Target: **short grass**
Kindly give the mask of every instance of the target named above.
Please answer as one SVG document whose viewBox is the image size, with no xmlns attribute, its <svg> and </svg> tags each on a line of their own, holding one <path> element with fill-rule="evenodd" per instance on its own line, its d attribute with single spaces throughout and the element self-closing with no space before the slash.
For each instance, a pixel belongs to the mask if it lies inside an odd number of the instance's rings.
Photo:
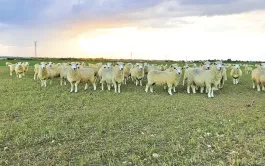
<svg viewBox="0 0 265 166">
<path fill-rule="evenodd" d="M 40 81 L 33 80 L 33 66 L 22 80 L 10 75 L 7 67 L 1 66 L 0 71 L 0 165 L 265 165 L 265 93 L 253 90 L 250 75 L 244 74 L 238 85 L 232 85 L 232 79 L 228 75 L 228 79 L 223 90 L 215 92 L 215 98 L 209 99 L 206 94 L 187 94 L 183 86 L 178 86 L 177 91 L 173 96 L 169 96 L 166 90 L 158 86 L 154 87 L 154 93 L 144 93 L 144 87 L 137 87 L 130 82 L 128 86 L 122 85 L 121 94 L 114 94 L 114 90 L 108 91 L 100 91 L 100 86 L 97 91 L 92 91 L 92 86 L 86 93 L 83 89 L 84 85 L 79 85 L 79 93 L 69 93 L 70 86 L 59 86 L 59 80 L 55 80 L 51 86 L 48 83 L 47 88 L 40 88 Z M 255 103 L 253 107 L 245 106 L 254 99 Z M 153 157 L 154 153 L 158 154 L 157 158 Z"/>
</svg>

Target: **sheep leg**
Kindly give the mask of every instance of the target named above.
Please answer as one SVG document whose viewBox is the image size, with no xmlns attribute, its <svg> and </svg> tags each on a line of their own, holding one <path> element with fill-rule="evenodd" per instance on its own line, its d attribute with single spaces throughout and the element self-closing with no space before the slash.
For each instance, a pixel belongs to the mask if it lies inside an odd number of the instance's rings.
<svg viewBox="0 0 265 166">
<path fill-rule="evenodd" d="M 37 76 L 35 72 L 34 74 L 34 80 L 36 80 L 36 76 Z"/>
<path fill-rule="evenodd" d="M 190 85 L 187 85 L 187 93 L 190 94 Z"/>
<path fill-rule="evenodd" d="M 146 85 L 145 91 L 147 94 L 149 87 L 148 82 Z"/>
<path fill-rule="evenodd" d="M 108 90 L 112 89 L 111 88 L 111 86 L 108 82 L 107 84 Z"/>
<path fill-rule="evenodd" d="M 76 82 L 75 85 L 75 92 L 76 94 L 78 90 L 77 85 L 78 87 L 78 82 Z"/>
<path fill-rule="evenodd" d="M 200 89 L 200 93 L 203 93 L 204 89 L 204 87 L 201 87 Z"/>
<path fill-rule="evenodd" d="M 236 84 L 240 83 L 239 82 L 239 79 L 236 79 Z"/>
<path fill-rule="evenodd" d="M 10 69 L 10 76 L 12 76 L 12 71 Z"/>
<path fill-rule="evenodd" d="M 64 78 L 64 85 L 66 85 L 66 80 Z"/>
<path fill-rule="evenodd" d="M 153 85 L 151 85 L 150 88 L 150 92 L 153 93 Z"/>
<path fill-rule="evenodd" d="M 18 78 L 22 78 L 22 74 L 18 74 Z"/>
<path fill-rule="evenodd" d="M 210 93 L 212 92 L 211 89 L 212 91 L 211 85 L 206 85 L 206 89 L 208 94 L 208 99 L 209 97 L 210 99 L 212 94 Z"/>
<path fill-rule="evenodd" d="M 52 83 L 52 79 L 50 79 L 50 86 Z"/>
<path fill-rule="evenodd" d="M 140 86 L 142 86 L 142 80 L 140 80 Z"/>
<path fill-rule="evenodd" d="M 121 84 L 119 82 L 118 87 L 118 93 L 120 93 L 120 88 Z"/>
<path fill-rule="evenodd" d="M 117 93 L 117 85 L 115 81 L 113 82 L 114 88 L 115 93 Z"/>
<path fill-rule="evenodd" d="M 194 94 L 196 93 L 196 89 L 195 85 L 191 85 L 192 90 Z"/>
<path fill-rule="evenodd" d="M 257 84 L 257 91 L 260 91 L 260 86 L 261 85 Z"/>
<path fill-rule="evenodd" d="M 255 82 L 253 80 L 253 89 L 255 89 Z"/>
<path fill-rule="evenodd" d="M 265 89 L 264 85 L 262 85 L 262 91 L 264 91 Z"/>
<path fill-rule="evenodd" d="M 43 87 L 43 80 L 41 80 L 41 87 Z"/>
<path fill-rule="evenodd" d="M 88 84 L 86 82 L 84 90 L 87 90 L 88 88 Z"/>
<path fill-rule="evenodd" d="M 71 93 L 73 92 L 73 86 L 74 86 L 72 82 L 70 82 L 71 86 L 70 94 Z"/>
<path fill-rule="evenodd" d="M 136 80 L 136 87 L 138 84 L 138 80 Z"/>
<path fill-rule="evenodd" d="M 103 92 L 104 89 L 104 82 L 102 81 L 101 84 L 101 88 Z"/>
<path fill-rule="evenodd" d="M 169 95 L 172 95 L 172 85 L 168 85 L 168 91 Z"/>
<path fill-rule="evenodd" d="M 233 84 L 236 84 L 236 80 L 234 78 L 233 80 Z"/>
<path fill-rule="evenodd" d="M 44 87 L 48 86 L 47 85 L 46 82 L 48 81 L 44 80 Z"/>
<path fill-rule="evenodd" d="M 213 99 L 214 95 L 214 89 L 216 88 L 211 87 L 211 96 Z"/>
<path fill-rule="evenodd" d="M 96 90 L 96 83 L 94 81 L 93 86 L 94 90 Z"/>
<path fill-rule="evenodd" d="M 166 85 L 164 85 L 164 89 L 166 89 Z"/>
<path fill-rule="evenodd" d="M 176 87 L 174 85 L 173 87 L 173 91 L 175 94 L 176 90 Z"/>
</svg>

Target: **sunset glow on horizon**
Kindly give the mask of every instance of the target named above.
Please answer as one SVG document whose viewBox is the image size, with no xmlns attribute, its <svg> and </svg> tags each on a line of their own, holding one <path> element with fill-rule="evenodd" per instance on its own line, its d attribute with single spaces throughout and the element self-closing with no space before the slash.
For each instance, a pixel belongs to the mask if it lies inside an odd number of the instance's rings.
<svg viewBox="0 0 265 166">
<path fill-rule="evenodd" d="M 85 0 L 76 8 L 77 1 L 71 0 L 70 4 L 61 5 L 64 2 L 42 4 L 47 6 L 39 11 L 39 17 L 27 18 L 29 16 L 22 16 L 13 20 L 8 20 L 9 15 L 5 16 L 2 12 L 8 12 L 8 10 L 0 10 L 2 15 L 0 18 L 0 56 L 34 56 L 34 48 L 33 41 L 38 41 L 38 57 L 47 57 L 104 58 L 117 58 L 130 59 L 132 54 L 134 59 L 183 60 L 218 59 L 249 60 L 258 60 L 265 61 L 265 51 L 264 47 L 265 39 L 265 2 L 258 0 L 254 0 L 252 4 L 252 8 L 247 9 L 246 6 L 249 6 L 249 1 L 240 1 L 225 3 L 220 2 L 215 4 L 197 4 L 195 0 L 185 4 L 184 1 L 146 1 L 146 3 L 138 2 L 125 1 L 109 2 L 96 0 L 91 3 Z M 117 5 L 121 3 L 123 7 L 117 7 L 116 11 L 112 11 L 110 6 Z M 91 5 L 95 7 L 93 12 L 86 12 Z M 227 7 L 227 10 L 222 11 L 223 6 Z M 133 2 L 134 7 L 128 5 Z M 175 9 L 171 11 L 170 7 Z M 197 7 L 195 11 L 193 7 Z M 32 26 L 35 22 L 36 26 Z M 104 20 L 106 23 L 104 27 Z"/>
</svg>

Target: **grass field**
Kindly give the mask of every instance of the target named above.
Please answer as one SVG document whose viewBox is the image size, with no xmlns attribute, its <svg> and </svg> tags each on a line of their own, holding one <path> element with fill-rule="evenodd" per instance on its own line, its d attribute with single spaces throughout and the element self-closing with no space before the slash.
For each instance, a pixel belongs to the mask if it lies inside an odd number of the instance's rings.
<svg viewBox="0 0 265 166">
<path fill-rule="evenodd" d="M 54 81 L 52 85 L 47 84 L 47 88 L 40 88 L 40 81 L 33 80 L 33 67 L 30 67 L 30 71 L 21 79 L 9 75 L 9 69 L 4 66 L 0 66 L 0 165 L 265 165 L 265 93 L 253 90 L 250 75 L 244 74 L 238 85 L 233 85 L 230 75 L 223 90 L 215 91 L 215 98 L 208 98 L 206 94 L 188 94 L 182 85 L 177 86 L 177 93 L 170 97 L 165 89 L 158 86 L 154 87 L 154 93 L 144 93 L 144 87 L 137 87 L 131 83 L 121 86 L 121 94 L 114 94 L 114 90 L 110 91 L 100 91 L 100 86 L 97 91 L 92 91 L 92 86 L 89 86 L 89 92 L 83 90 L 84 85 L 79 85 L 79 93 L 69 93 L 70 85 L 64 86 L 59 86 L 59 79 Z M 245 106 L 254 99 L 255 103 L 253 107 Z"/>
</svg>

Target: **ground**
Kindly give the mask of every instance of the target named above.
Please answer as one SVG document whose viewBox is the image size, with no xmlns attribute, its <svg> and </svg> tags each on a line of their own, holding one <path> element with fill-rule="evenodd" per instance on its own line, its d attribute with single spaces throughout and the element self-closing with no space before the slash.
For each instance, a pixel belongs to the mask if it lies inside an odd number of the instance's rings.
<svg viewBox="0 0 265 166">
<path fill-rule="evenodd" d="M 144 93 L 145 86 L 137 87 L 131 83 L 121 86 L 121 94 L 114 94 L 114 88 L 110 91 L 101 91 L 99 84 L 97 91 L 92 91 L 92 85 L 89 86 L 89 91 L 83 91 L 84 85 L 80 85 L 78 93 L 69 93 L 71 85 L 59 86 L 59 79 L 53 81 L 52 85 L 47 84 L 46 88 L 40 88 L 40 81 L 33 80 L 33 66 L 24 78 L 19 79 L 14 76 L 9 76 L 9 70 L 1 62 L 0 73 L 0 165 L 127 165 L 265 165 L 264 157 L 265 151 L 265 101 L 265 94 L 252 89 L 251 76 L 244 74 L 238 85 L 233 85 L 228 70 L 228 78 L 223 89 L 215 92 L 215 98 L 208 98 L 206 94 L 187 94 L 185 89 L 181 84 L 177 88 L 177 92 L 171 96 L 160 86 L 154 86 L 154 93 Z M 246 107 L 253 100 L 255 101 L 254 106 Z"/>
</svg>

